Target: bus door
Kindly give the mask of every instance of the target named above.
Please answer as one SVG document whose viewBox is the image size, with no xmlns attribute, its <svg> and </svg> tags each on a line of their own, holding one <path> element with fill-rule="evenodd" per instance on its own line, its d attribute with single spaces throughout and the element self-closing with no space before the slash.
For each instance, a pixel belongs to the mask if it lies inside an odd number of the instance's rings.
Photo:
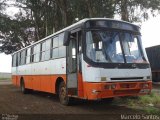
<svg viewBox="0 0 160 120">
<path fill-rule="evenodd" d="M 66 61 L 67 65 L 66 69 L 67 77 L 67 89 L 68 95 L 77 95 L 78 88 L 78 84 L 77 69 L 77 43 L 78 39 L 76 38 L 78 38 L 77 33 L 72 33 L 70 36 L 69 45 L 67 46 L 66 55 Z"/>
</svg>

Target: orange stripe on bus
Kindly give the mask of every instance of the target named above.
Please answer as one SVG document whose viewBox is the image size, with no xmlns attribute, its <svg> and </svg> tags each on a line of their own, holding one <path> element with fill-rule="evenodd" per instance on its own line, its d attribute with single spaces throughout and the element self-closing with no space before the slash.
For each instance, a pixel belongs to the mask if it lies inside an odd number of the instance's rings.
<svg viewBox="0 0 160 120">
<path fill-rule="evenodd" d="M 66 76 L 65 74 L 63 75 L 25 75 L 17 76 L 13 75 L 12 77 L 12 81 L 14 85 L 19 86 L 20 86 L 20 80 L 22 76 L 23 78 L 25 83 L 25 87 L 29 89 L 31 89 L 41 91 L 52 93 L 55 93 L 56 92 L 55 87 L 57 78 L 59 77 L 63 78 L 64 82 L 66 82 Z"/>
</svg>

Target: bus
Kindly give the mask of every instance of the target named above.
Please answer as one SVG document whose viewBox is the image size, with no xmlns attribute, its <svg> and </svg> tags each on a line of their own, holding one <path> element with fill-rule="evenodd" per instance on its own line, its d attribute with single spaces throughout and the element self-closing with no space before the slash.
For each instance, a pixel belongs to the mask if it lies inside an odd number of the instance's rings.
<svg viewBox="0 0 160 120">
<path fill-rule="evenodd" d="M 46 92 L 56 94 L 59 96 L 60 103 L 64 105 L 68 105 L 72 103 L 72 98 L 77 98 L 89 100 L 95 100 L 108 99 L 112 100 L 116 97 L 127 96 L 136 96 L 150 94 L 152 88 L 151 71 L 147 56 L 145 50 L 142 46 L 140 27 L 131 23 L 123 21 L 106 18 L 86 18 L 49 36 L 22 49 L 17 51 L 12 54 L 12 78 L 13 84 L 21 88 L 22 93 L 27 93 L 32 90 Z"/>
</svg>

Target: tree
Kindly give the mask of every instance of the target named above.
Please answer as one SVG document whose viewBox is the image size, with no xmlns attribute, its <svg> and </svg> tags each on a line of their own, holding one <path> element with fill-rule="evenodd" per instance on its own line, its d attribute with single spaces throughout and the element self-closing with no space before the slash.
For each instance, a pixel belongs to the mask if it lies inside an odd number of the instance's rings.
<svg viewBox="0 0 160 120">
<path fill-rule="evenodd" d="M 146 0 L 148 1 L 144 0 L 118 0 L 114 3 L 116 3 L 116 7 L 115 12 L 116 13 L 120 15 L 122 20 L 132 22 L 141 22 L 143 20 L 147 20 L 149 18 L 149 14 L 153 15 L 154 16 L 155 16 L 155 12 L 159 10 L 160 10 L 160 0 Z"/>
<path fill-rule="evenodd" d="M 12 53 L 12 52 L 22 48 L 51 34 L 59 30 L 76 22 L 75 18 L 81 19 L 85 18 L 94 17 L 102 17 L 113 18 L 118 15 L 120 16 L 122 20 L 133 22 L 138 22 L 148 19 L 149 14 L 155 15 L 155 11 L 160 10 L 160 0 L 103 0 L 16 0 L 15 4 L 11 5 L 20 8 L 21 11 L 15 15 L 14 19 L 8 16 L 3 13 L 6 7 L 10 7 L 6 4 L 5 0 L 1 0 L 0 3 L 0 40 L 1 44 L 0 47 L 0 52 L 4 52 L 8 54 Z M 150 11 L 150 13 L 147 12 Z"/>
<path fill-rule="evenodd" d="M 34 41 L 34 37 L 32 31 L 32 26 L 28 27 L 28 22 L 30 25 L 30 20 L 20 20 L 22 21 L 13 20 L 4 15 L 0 17 L 0 23 L 1 39 L 0 41 L 2 45 L 0 48 L 0 51 L 2 51 L 6 53 L 7 54 L 9 54 L 24 47 L 28 45 L 30 45 L 31 42 Z"/>
</svg>

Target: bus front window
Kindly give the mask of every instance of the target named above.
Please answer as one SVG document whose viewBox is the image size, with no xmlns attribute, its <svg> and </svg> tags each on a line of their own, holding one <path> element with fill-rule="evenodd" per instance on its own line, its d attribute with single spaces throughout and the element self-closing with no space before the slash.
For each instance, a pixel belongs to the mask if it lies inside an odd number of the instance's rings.
<svg viewBox="0 0 160 120">
<path fill-rule="evenodd" d="M 141 63 L 146 62 L 143 54 L 142 48 L 140 42 L 141 42 L 139 38 L 141 37 L 138 35 L 134 35 L 130 33 L 124 33 L 120 35 L 121 37 L 124 50 L 124 52 L 127 64 L 128 63 Z"/>
<path fill-rule="evenodd" d="M 144 62 L 143 52 L 141 49 L 140 43 L 138 37 L 130 33 L 125 32 L 109 31 L 103 31 L 93 30 L 95 31 L 90 31 L 86 32 L 86 54 L 88 58 L 95 62 L 110 63 L 124 63 L 126 58 L 126 62 L 129 63 L 137 63 Z M 124 55 L 123 56 L 122 47 L 124 51 Z"/>
</svg>

